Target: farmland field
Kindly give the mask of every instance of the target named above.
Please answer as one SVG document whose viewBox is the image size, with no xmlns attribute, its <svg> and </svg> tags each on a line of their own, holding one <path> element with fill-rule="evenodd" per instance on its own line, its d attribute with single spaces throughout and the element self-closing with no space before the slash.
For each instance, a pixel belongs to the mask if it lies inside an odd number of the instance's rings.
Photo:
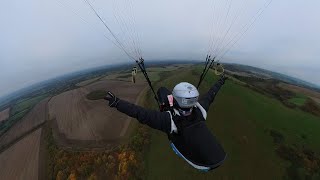
<svg viewBox="0 0 320 180">
<path fill-rule="evenodd" d="M 65 151 L 72 154 L 72 152 L 79 149 L 94 151 L 94 149 L 110 149 L 124 140 L 128 140 L 128 129 L 131 133 L 135 123 L 130 123 L 131 119 L 112 108 L 109 108 L 104 100 L 89 100 L 86 96 L 91 92 L 110 90 L 115 93 L 119 97 L 135 103 L 139 100 L 139 95 L 145 91 L 146 84 L 143 80 L 135 84 L 128 82 L 107 80 L 109 81 L 98 81 L 74 90 L 68 91 L 51 98 L 46 98 L 39 103 L 20 120 L 0 137 L 0 179 L 38 179 L 38 173 L 41 177 L 45 177 L 44 171 L 49 172 L 45 167 L 39 168 L 38 162 L 45 166 L 49 156 L 42 154 L 39 158 L 39 152 L 40 136 L 44 122 L 49 122 L 48 126 L 56 131 L 54 137 L 59 145 L 66 148 L 71 151 Z M 25 101 L 21 101 L 22 105 L 32 98 Z M 53 152 L 48 149 L 42 152 Z M 15 162 L 20 164 L 15 168 Z M 43 143 L 45 144 L 46 139 L 42 139 Z M 95 153 L 99 154 L 100 150 Z"/>
<path fill-rule="evenodd" d="M 109 90 L 115 93 L 119 97 L 132 102 L 135 102 L 138 95 L 147 85 L 143 82 L 133 84 L 129 82 L 105 80 L 96 82 L 87 86 L 66 92 L 52 98 L 49 103 L 50 114 L 50 118 L 57 122 L 58 133 L 68 140 L 83 141 L 91 141 L 95 142 L 99 141 L 103 142 L 119 140 L 125 133 L 131 119 L 125 115 L 118 112 L 114 108 L 109 108 L 104 100 L 91 100 L 87 99 L 87 95 L 98 90 Z"/>
<path fill-rule="evenodd" d="M 8 108 L 0 112 L 0 122 L 5 120 L 9 118 L 10 108 Z"/>
<path fill-rule="evenodd" d="M 298 106 L 300 106 L 304 105 L 307 99 L 307 98 L 308 97 L 299 95 L 293 98 L 289 99 L 289 103 L 290 102 Z"/>
<path fill-rule="evenodd" d="M 127 72 L 121 71 L 98 79 L 89 79 L 76 89 L 69 90 L 50 98 L 45 95 L 23 99 L 16 103 L 16 113 L 13 117 L 25 116 L 0 137 L 0 179 L 37 179 L 40 170 L 40 177 L 48 177 L 39 179 L 49 179 L 59 177 L 66 179 L 72 175 L 85 179 L 96 176 L 103 179 L 131 179 L 128 177 L 147 179 L 272 179 L 320 179 L 320 130 L 320 118 L 298 108 L 287 108 L 280 100 L 262 94 L 249 88 L 243 83 L 235 78 L 230 78 L 222 88 L 208 112 L 207 125 L 220 142 L 227 153 L 227 159 L 221 167 L 207 173 L 200 172 L 189 165 L 175 154 L 170 147 L 167 136 L 160 132 L 132 122 L 130 118 L 114 109 L 107 106 L 107 102 L 102 99 L 106 91 L 111 91 L 119 98 L 150 108 L 158 109 L 141 71 L 137 76 L 137 83 L 132 83 L 131 78 Z M 197 84 L 202 68 L 176 65 L 164 67 L 152 67 L 148 69 L 150 78 L 154 85 L 156 91 L 161 85 L 171 89 L 179 82 L 184 81 Z M 282 86 L 293 90 L 293 98 L 288 101 L 298 105 L 303 105 L 308 98 L 318 98 L 318 93 L 309 90 L 282 84 Z M 214 83 L 218 77 L 210 70 L 200 88 L 200 94 L 204 94 Z M 43 144 L 45 150 L 39 152 L 39 144 Z M 42 140 L 39 139 L 42 132 L 46 132 Z M 44 98 L 40 103 L 35 103 Z M 125 172 L 123 168 L 129 168 Z M 34 108 L 29 111 L 30 106 Z"/>
<path fill-rule="evenodd" d="M 48 112 L 47 105 L 49 98 L 47 98 L 43 100 L 38 104 L 24 117 L 12 127 L 4 134 L 0 137 L 0 150 L 2 149 L 1 148 L 6 146 L 12 142 L 17 140 L 17 139 L 30 131 L 34 128 L 35 128 L 45 122 L 47 119 Z"/>
<path fill-rule="evenodd" d="M 76 84 L 76 86 L 83 87 L 81 86 L 85 86 L 98 80 L 100 77 L 96 77 L 98 78 L 95 78 L 87 80 L 81 82 Z"/>
<path fill-rule="evenodd" d="M 14 105 L 11 112 L 11 116 L 12 115 L 16 114 L 26 109 L 30 109 L 40 101 L 43 99 L 44 99 L 49 95 L 45 95 L 45 94 L 43 95 L 34 97 L 26 99 L 22 99 L 24 100 L 18 102 L 15 106 Z"/>
<path fill-rule="evenodd" d="M 304 95 L 309 97 L 315 101 L 316 102 L 320 104 L 320 93 L 318 92 L 313 91 L 302 87 L 300 87 L 293 85 L 282 83 L 278 86 L 285 88 L 298 94 L 304 94 Z"/>
<path fill-rule="evenodd" d="M 41 129 L 38 130 L 27 136 L 12 146 L 4 152 L 0 154 L 0 179 L 29 179 L 38 180 L 38 170 L 39 152 Z"/>
<path fill-rule="evenodd" d="M 42 100 L 48 97 L 50 95 L 46 94 L 41 94 L 43 95 L 40 95 L 32 97 L 24 98 L 20 100 L 13 105 L 12 106 L 10 110 L 9 117 L 9 118 L 0 125 L 0 136 L 7 131 L 20 120 L 35 106 Z"/>
</svg>

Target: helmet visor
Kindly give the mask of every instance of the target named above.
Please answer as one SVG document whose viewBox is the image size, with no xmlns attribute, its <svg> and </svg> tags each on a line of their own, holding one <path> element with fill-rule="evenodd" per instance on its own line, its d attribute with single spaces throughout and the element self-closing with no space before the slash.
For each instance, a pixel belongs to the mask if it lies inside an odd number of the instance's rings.
<svg viewBox="0 0 320 180">
<path fill-rule="evenodd" d="M 189 108 L 179 108 L 178 110 L 180 114 L 184 116 L 188 116 L 191 115 L 193 108 L 193 107 Z"/>
<path fill-rule="evenodd" d="M 198 97 L 186 98 L 179 97 L 175 97 L 176 101 L 177 101 L 179 106 L 181 107 L 179 108 L 190 108 L 194 106 L 197 102 L 198 101 Z"/>
</svg>

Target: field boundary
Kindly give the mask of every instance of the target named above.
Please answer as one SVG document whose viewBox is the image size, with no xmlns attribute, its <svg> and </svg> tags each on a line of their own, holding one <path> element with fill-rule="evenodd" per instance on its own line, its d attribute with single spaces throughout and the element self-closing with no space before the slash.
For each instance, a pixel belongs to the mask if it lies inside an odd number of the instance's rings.
<svg viewBox="0 0 320 180">
<path fill-rule="evenodd" d="M 58 124 L 56 119 L 52 119 L 50 123 L 50 126 L 52 129 L 53 136 L 55 140 L 57 145 L 61 148 L 65 150 L 76 151 L 104 151 L 112 148 L 118 145 L 118 139 L 112 140 L 82 140 L 68 139 L 65 135 L 65 134 L 60 132 L 58 128 Z"/>
<path fill-rule="evenodd" d="M 34 127 L 28 131 L 24 133 L 20 136 L 16 138 L 12 141 L 6 144 L 1 147 L 0 148 L 0 154 L 7 150 L 9 148 L 13 145 L 17 143 L 18 142 L 23 139 L 30 134 L 35 131 L 42 127 L 46 122 L 46 121 L 42 123 L 41 123 L 38 125 Z"/>
<path fill-rule="evenodd" d="M 33 127 L 29 130 L 23 133 L 19 136 L 6 144 L 0 147 L 0 154 L 5 151 L 13 145 L 15 144 L 26 137 L 27 136 L 43 126 L 48 120 L 48 116 L 46 116 L 46 119 L 41 123 Z M 51 99 L 51 96 L 47 101 L 46 103 L 45 114 L 49 114 L 48 103 Z M 5 133 L 0 136 L 1 137 L 5 135 Z M 8 130 L 14 127 L 13 125 L 12 127 L 8 129 Z M 32 110 L 32 109 L 29 112 L 29 114 Z M 22 122 L 20 121 L 19 121 L 20 123 Z M 36 105 L 33 107 L 34 108 Z M 17 125 L 16 123 L 15 125 Z M 7 130 L 6 132 L 8 132 Z"/>
</svg>

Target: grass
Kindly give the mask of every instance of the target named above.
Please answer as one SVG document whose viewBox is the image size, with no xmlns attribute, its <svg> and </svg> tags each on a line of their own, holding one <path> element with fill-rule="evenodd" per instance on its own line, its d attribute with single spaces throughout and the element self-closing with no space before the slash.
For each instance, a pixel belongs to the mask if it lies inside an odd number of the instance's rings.
<svg viewBox="0 0 320 180">
<path fill-rule="evenodd" d="M 23 111 L 27 109 L 30 109 L 34 107 L 32 106 L 34 106 L 39 102 L 49 96 L 46 94 L 42 94 L 44 95 L 41 95 L 25 99 L 22 100 L 15 104 L 12 108 L 10 114 L 13 115 L 14 115 Z"/>
<path fill-rule="evenodd" d="M 102 90 L 96 90 L 98 91 L 93 91 L 86 95 L 86 98 L 90 100 L 96 100 L 103 99 L 106 95 L 106 91 Z"/>
<path fill-rule="evenodd" d="M 305 104 L 306 100 L 306 98 L 305 98 L 296 97 L 292 98 L 288 101 L 298 106 L 301 106 Z"/>
<path fill-rule="evenodd" d="M 0 134 L 8 129 L 16 122 L 24 117 L 25 115 L 25 114 L 30 110 L 26 109 L 22 111 L 13 115 L 7 120 L 2 123 L 0 129 Z"/>
<path fill-rule="evenodd" d="M 43 94 L 41 95 L 24 99 L 21 100 L 16 103 L 11 109 L 9 119 L 2 123 L 0 127 L 0 135 L 1 135 L 14 125 L 17 122 L 21 119 L 38 103 L 49 96 L 48 94 Z"/>
<path fill-rule="evenodd" d="M 305 103 L 307 99 L 307 97 L 305 95 L 301 94 L 297 94 L 296 97 L 289 99 L 289 103 L 290 102 L 298 106 L 303 106 Z"/>
<path fill-rule="evenodd" d="M 162 72 L 158 71 L 160 72 L 152 72 L 148 73 L 149 79 L 150 77 L 151 82 L 156 82 L 160 80 L 161 79 L 160 74 Z"/>
<path fill-rule="evenodd" d="M 166 135 L 156 130 L 152 130 L 150 150 L 146 155 L 147 174 L 145 178 L 148 179 L 280 179 L 288 177 L 288 170 L 291 166 L 289 161 L 282 159 L 275 151 L 278 145 L 273 141 L 276 136 L 279 143 L 293 144 L 310 148 L 315 152 L 320 153 L 320 142 L 317 137 L 320 137 L 320 119 L 310 114 L 297 110 L 287 108 L 280 101 L 265 96 L 231 81 L 228 81 L 221 90 L 217 96 L 208 113 L 207 124 L 209 128 L 221 143 L 228 154 L 227 160 L 222 166 L 215 170 L 208 173 L 203 173 L 194 169 L 180 158 L 176 156 L 170 147 Z M 161 82 L 161 86 L 165 86 L 171 89 L 177 83 L 181 81 L 187 81 L 194 84 L 197 82 L 201 69 L 197 69 L 197 71 L 187 70 Z M 210 71 L 200 88 L 201 95 L 207 91 L 217 78 Z M 149 96 L 149 101 L 152 102 L 152 96 Z"/>
</svg>

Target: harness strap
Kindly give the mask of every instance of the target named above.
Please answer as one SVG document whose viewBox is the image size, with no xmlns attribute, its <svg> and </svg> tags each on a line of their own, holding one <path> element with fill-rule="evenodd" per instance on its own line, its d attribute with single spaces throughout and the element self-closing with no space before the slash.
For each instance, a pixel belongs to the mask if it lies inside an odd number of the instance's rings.
<svg viewBox="0 0 320 180">
<path fill-rule="evenodd" d="M 170 133 L 178 133 L 178 127 L 175 123 L 173 119 L 173 116 L 171 111 L 165 111 L 168 112 L 170 114 L 171 122 L 171 129 Z M 207 112 L 206 111 L 200 104 L 200 103 L 197 102 L 195 106 L 196 107 L 200 109 L 198 110 L 200 110 L 202 114 L 204 119 L 206 120 L 207 116 Z M 180 114 L 178 110 L 174 108 L 173 107 L 173 111 L 174 115 L 176 115 L 180 116 Z"/>
<path fill-rule="evenodd" d="M 199 102 L 197 102 L 196 105 L 197 108 L 199 108 L 205 120 L 206 120 L 207 117 L 207 113 L 205 109 L 201 106 Z"/>
<path fill-rule="evenodd" d="M 177 133 L 178 131 L 177 126 L 175 124 L 173 120 L 172 115 L 170 111 L 166 111 L 169 113 L 171 120 L 171 129 L 170 133 L 174 133 L 172 132 Z"/>
<path fill-rule="evenodd" d="M 170 107 L 173 107 L 174 100 L 173 95 L 169 95 L 167 96 Z"/>
</svg>

